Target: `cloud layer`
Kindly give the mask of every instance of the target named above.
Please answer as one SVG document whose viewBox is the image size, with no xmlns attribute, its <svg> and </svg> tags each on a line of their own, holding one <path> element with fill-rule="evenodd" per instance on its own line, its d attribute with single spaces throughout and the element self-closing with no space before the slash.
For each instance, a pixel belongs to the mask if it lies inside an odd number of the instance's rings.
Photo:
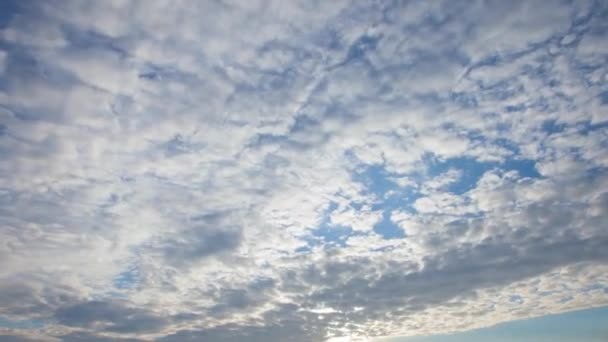
<svg viewBox="0 0 608 342">
<path fill-rule="evenodd" d="M 369 340 L 381 336 L 414 335 L 470 329 L 508 320 L 608 304 L 608 8 L 604 1 L 410 1 L 406 2 L 340 1 L 156 1 L 8 1 L 0 19 L 0 339 L 66 341 L 310 341 Z"/>
</svg>

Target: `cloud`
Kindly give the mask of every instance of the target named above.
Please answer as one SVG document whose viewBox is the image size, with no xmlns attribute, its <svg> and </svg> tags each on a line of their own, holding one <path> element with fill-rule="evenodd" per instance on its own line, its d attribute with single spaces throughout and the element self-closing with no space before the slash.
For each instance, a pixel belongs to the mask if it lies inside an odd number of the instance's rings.
<svg viewBox="0 0 608 342">
<path fill-rule="evenodd" d="M 33 340 L 17 336 L 9 335 L 0 335 L 0 339 L 2 339 L 2 341 L 13 342 L 26 342 L 33 341 Z"/>
<path fill-rule="evenodd" d="M 387 3 L 302 1 L 222 2 L 111 1 L 84 5 L 76 1 L 38 3 L 10 2 L 0 22 L 0 335 L 6 340 L 127 341 L 312 341 L 449 332 L 608 303 L 606 292 L 608 181 L 605 3 L 597 2 L 423 2 Z"/>
<path fill-rule="evenodd" d="M 139 342 L 143 340 L 128 338 L 117 338 L 115 337 L 111 338 L 99 336 L 94 335 L 85 333 L 70 333 L 72 334 L 65 335 L 61 337 L 63 341 L 74 342 L 82 342 L 86 341 L 97 342 L 109 342 L 113 341 L 124 342 Z"/>
<path fill-rule="evenodd" d="M 168 238 L 152 244 L 150 253 L 154 253 L 157 249 L 161 254 L 161 256 L 165 262 L 171 263 L 180 266 L 192 262 L 196 262 L 207 257 L 237 248 L 240 243 L 242 227 L 232 227 L 222 222 L 224 213 L 218 212 L 213 214 L 197 216 L 191 219 L 194 224 L 186 230 L 182 230 Z"/>
<path fill-rule="evenodd" d="M 112 302 L 90 301 L 63 308 L 59 308 L 55 313 L 55 317 L 59 323 L 69 326 L 74 326 L 88 328 L 96 326 L 100 327 L 103 331 L 120 332 L 141 332 L 152 331 L 160 329 L 166 324 L 163 319 L 138 308 L 130 308 L 119 302 Z"/>
</svg>

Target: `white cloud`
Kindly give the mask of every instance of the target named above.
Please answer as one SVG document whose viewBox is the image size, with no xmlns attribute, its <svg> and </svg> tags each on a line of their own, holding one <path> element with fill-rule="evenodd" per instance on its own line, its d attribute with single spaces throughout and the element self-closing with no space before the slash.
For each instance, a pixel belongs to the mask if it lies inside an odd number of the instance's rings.
<svg viewBox="0 0 608 342">
<path fill-rule="evenodd" d="M 417 2 L 402 6 L 340 2 L 221 2 L 111 1 L 89 4 L 67 1 L 19 6 L 2 31 L 0 104 L 0 318 L 12 321 L 41 320 L 43 327 L 27 330 L 0 326 L 0 334 L 67 340 L 138 339 L 232 341 L 310 341 L 452 331 L 490 325 L 504 321 L 607 303 L 605 271 L 608 238 L 604 229 L 607 211 L 606 97 L 605 36 L 599 12 L 581 4 Z M 385 239 L 373 229 L 386 216 L 404 230 L 405 238 Z M 324 243 L 340 233 L 339 227 L 353 228 L 342 244 Z M 466 192 L 451 193 L 451 185 L 468 181 Z M 448 171 L 437 175 L 430 171 L 438 164 Z"/>
</svg>

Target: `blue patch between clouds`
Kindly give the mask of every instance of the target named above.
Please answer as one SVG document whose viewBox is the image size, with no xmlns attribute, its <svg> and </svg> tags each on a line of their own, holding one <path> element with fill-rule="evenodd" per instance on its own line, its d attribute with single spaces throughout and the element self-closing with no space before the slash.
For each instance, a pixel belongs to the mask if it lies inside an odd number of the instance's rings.
<svg viewBox="0 0 608 342">
<path fill-rule="evenodd" d="M 390 220 L 390 212 L 397 209 L 406 211 L 412 210 L 411 206 L 420 195 L 414 188 L 410 187 L 401 188 L 390 178 L 398 175 L 392 175 L 381 165 L 369 165 L 353 174 L 353 180 L 365 184 L 366 192 L 376 195 L 377 199 L 371 210 L 383 212 L 383 217 L 381 221 L 374 225 L 373 230 L 385 239 L 402 238 L 406 236 L 405 231 Z M 534 161 L 525 159 L 509 159 L 501 163 L 497 162 L 481 162 L 472 158 L 453 158 L 440 161 L 430 157 L 427 159 L 428 171 L 427 177 L 436 177 L 452 169 L 461 171 L 461 177 L 454 182 L 448 185 L 446 190 L 455 194 L 460 195 L 476 187 L 478 181 L 485 172 L 494 169 L 500 169 L 504 171 L 517 171 L 522 177 L 533 178 L 540 178 L 541 176 L 536 169 Z M 342 227 L 328 227 L 328 217 L 315 232 L 316 236 L 323 236 L 323 240 L 327 242 L 338 243 L 345 241 L 345 237 L 353 233 L 351 229 Z M 336 204 L 328 206 L 327 216 L 336 208 Z M 357 208 L 355 203 L 352 207 Z M 423 177 L 421 174 L 416 177 Z"/>
<path fill-rule="evenodd" d="M 394 190 L 399 187 L 396 183 L 389 179 L 389 175 L 383 166 L 379 165 L 373 165 L 366 167 L 363 171 L 355 173 L 353 176 L 353 181 L 363 183 L 366 187 L 368 191 L 380 197 L 381 197 L 389 191 Z"/>
<path fill-rule="evenodd" d="M 136 268 L 130 268 L 130 269 L 121 273 L 114 279 L 113 283 L 115 288 L 122 289 L 132 289 L 137 285 L 139 277 L 138 272 Z"/>
<path fill-rule="evenodd" d="M 433 162 L 429 167 L 429 174 L 431 177 L 435 177 L 446 172 L 451 169 L 454 169 L 462 171 L 462 175 L 459 179 L 448 186 L 447 191 L 457 194 L 462 194 L 474 188 L 479 178 L 491 167 L 489 163 L 481 163 L 469 158 L 454 158 L 439 162 Z"/>
<path fill-rule="evenodd" d="M 307 247 L 302 247 L 297 249 L 296 252 L 301 252 L 309 250 L 311 247 L 321 245 L 337 246 L 344 247 L 349 236 L 354 235 L 353 230 L 351 227 L 336 225 L 331 225 L 330 218 L 330 214 L 339 206 L 334 202 L 330 202 L 329 207 L 325 210 L 323 218 L 318 228 L 312 230 L 311 234 L 312 235 L 304 239 L 308 245 Z"/>
<path fill-rule="evenodd" d="M 537 170 L 535 166 L 535 161 L 527 159 L 509 159 L 503 163 L 496 165 L 504 170 L 508 170 L 510 171 L 514 170 L 518 172 L 520 176 L 530 178 L 541 178 L 540 174 Z"/>
<path fill-rule="evenodd" d="M 313 231 L 313 236 L 321 239 L 324 244 L 345 247 L 347 238 L 353 234 L 353 231 L 351 227 L 339 226 L 328 226 L 321 227 Z M 314 245 L 314 240 L 308 242 Z"/>
<path fill-rule="evenodd" d="M 597 130 L 600 130 L 608 128 L 608 122 L 604 122 L 595 124 L 592 124 L 592 123 L 588 121 L 584 123 L 579 131 L 580 134 L 585 135 L 586 135 Z"/>
<path fill-rule="evenodd" d="M 461 170 L 462 174 L 460 178 L 448 186 L 447 191 L 460 195 L 467 192 L 475 187 L 480 177 L 486 172 L 495 168 L 507 171 L 517 171 L 522 177 L 535 178 L 540 178 L 541 176 L 535 167 L 535 163 L 533 160 L 521 159 L 509 159 L 502 163 L 494 162 L 480 162 L 471 158 L 453 158 L 443 161 L 434 161 L 430 163 L 429 170 L 429 175 L 434 177 L 446 172 L 451 169 Z"/>
<path fill-rule="evenodd" d="M 365 167 L 362 171 L 358 172 L 353 175 L 353 180 L 361 183 L 365 185 L 367 191 L 377 196 L 377 200 L 372 206 L 372 210 L 383 212 L 382 220 L 374 225 L 373 231 L 381 236 L 385 239 L 405 238 L 405 233 L 401 228 L 391 221 L 390 216 L 391 211 L 397 209 L 404 210 L 408 210 L 419 195 L 412 187 L 401 187 L 390 178 L 397 176 L 386 171 L 384 167 L 380 165 L 370 165 Z M 352 204 L 354 208 L 356 204 Z"/>
<path fill-rule="evenodd" d="M 384 211 L 382 220 L 376 224 L 373 228 L 374 232 L 380 235 L 385 239 L 405 238 L 405 232 L 390 219 L 390 211 Z"/>
<path fill-rule="evenodd" d="M 562 132 L 566 128 L 566 124 L 560 124 L 555 121 L 557 120 L 548 120 L 542 123 L 542 130 L 547 133 L 550 134 L 558 133 Z"/>
<path fill-rule="evenodd" d="M 415 190 L 410 186 L 405 187 L 401 187 L 390 178 L 399 176 L 388 172 L 382 165 L 370 165 L 365 167 L 362 171 L 354 173 L 352 177 L 353 181 L 361 183 L 366 186 L 366 192 L 376 195 L 378 199 L 372 206 L 372 210 L 385 210 L 402 209 L 406 208 L 414 202 L 419 196 Z M 356 209 L 355 204 L 350 204 Z"/>
<path fill-rule="evenodd" d="M 345 63 L 349 61 L 361 58 L 365 56 L 366 51 L 373 50 L 375 49 L 381 37 L 362 36 L 353 43 L 350 48 Z"/>
</svg>

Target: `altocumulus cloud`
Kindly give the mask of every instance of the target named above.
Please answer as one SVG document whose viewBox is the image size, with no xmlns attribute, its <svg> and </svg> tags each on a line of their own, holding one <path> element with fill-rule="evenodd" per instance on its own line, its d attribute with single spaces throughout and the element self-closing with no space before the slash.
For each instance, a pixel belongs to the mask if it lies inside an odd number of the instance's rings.
<svg viewBox="0 0 608 342">
<path fill-rule="evenodd" d="M 379 336 L 415 335 L 471 329 L 514 319 L 608 304 L 608 7 L 604 1 L 65 1 L 3 1 L 0 27 L 0 339 L 10 341 L 280 341 L 369 340 Z"/>
</svg>

